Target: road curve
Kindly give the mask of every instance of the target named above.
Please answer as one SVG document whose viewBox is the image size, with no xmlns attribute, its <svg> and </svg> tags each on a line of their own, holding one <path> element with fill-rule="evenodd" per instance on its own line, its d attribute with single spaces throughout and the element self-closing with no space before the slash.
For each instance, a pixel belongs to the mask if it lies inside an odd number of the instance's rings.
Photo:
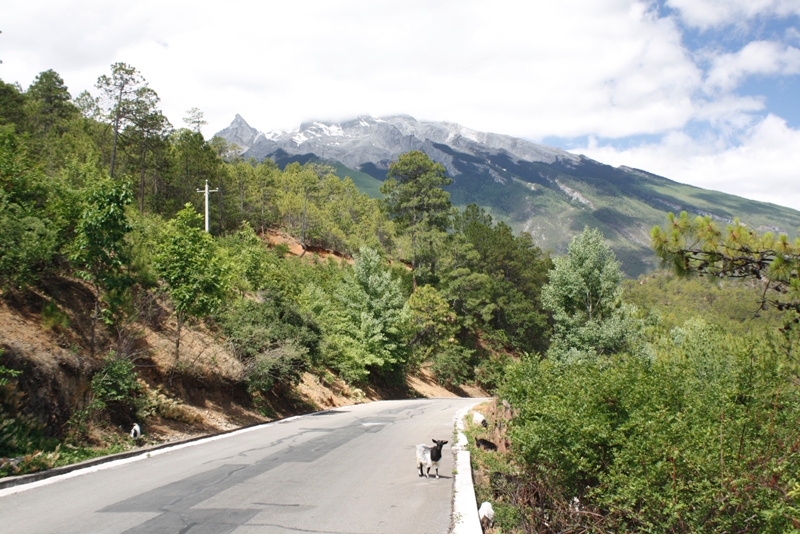
<svg viewBox="0 0 800 534">
<path fill-rule="evenodd" d="M 442 478 L 420 478 L 415 468 L 415 444 L 430 443 L 432 438 L 449 440 L 448 449 L 453 443 L 453 417 L 459 409 L 479 402 L 475 399 L 448 398 L 378 402 L 346 407 L 269 424 L 157 454 L 137 461 L 125 460 L 56 477 L 29 488 L 23 486 L 0 491 L 0 530 L 5 533 L 221 533 L 443 534 L 449 531 L 451 517 L 453 456 L 447 448 L 439 469 Z"/>
</svg>

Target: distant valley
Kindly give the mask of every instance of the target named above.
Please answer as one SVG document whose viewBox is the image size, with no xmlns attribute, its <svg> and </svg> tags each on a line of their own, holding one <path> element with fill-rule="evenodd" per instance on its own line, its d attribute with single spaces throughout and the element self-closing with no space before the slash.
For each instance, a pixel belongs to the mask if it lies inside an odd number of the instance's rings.
<svg viewBox="0 0 800 534">
<path fill-rule="evenodd" d="M 474 202 L 517 230 L 529 232 L 540 247 L 558 254 L 565 252 L 570 239 L 586 226 L 599 228 L 616 253 L 626 274 L 635 277 L 658 266 L 650 247 L 649 231 L 652 226 L 666 224 L 666 213 L 685 211 L 693 214 L 708 215 L 723 225 L 739 217 L 741 222 L 761 232 L 787 233 L 793 238 L 800 223 L 800 211 L 682 184 L 641 170 L 625 167 L 612 167 L 583 156 L 505 135 L 475 131 L 453 123 L 423 122 L 406 115 L 379 118 L 360 117 L 344 122 L 308 122 L 293 131 L 259 132 L 237 114 L 231 125 L 215 135 L 239 146 L 242 157 L 260 160 L 271 158 L 281 167 L 292 162 L 322 162 L 333 166 L 340 177 L 349 176 L 363 192 L 377 198 L 390 163 L 403 153 L 420 149 L 445 167 L 453 182 L 448 188 L 453 204 L 460 207 Z"/>
</svg>

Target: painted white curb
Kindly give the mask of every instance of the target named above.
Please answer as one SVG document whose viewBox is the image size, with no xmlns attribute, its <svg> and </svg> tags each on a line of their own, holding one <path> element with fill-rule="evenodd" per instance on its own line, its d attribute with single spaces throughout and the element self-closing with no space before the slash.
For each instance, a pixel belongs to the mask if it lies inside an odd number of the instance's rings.
<svg viewBox="0 0 800 534">
<path fill-rule="evenodd" d="M 453 517 L 453 525 L 452 534 L 482 534 L 483 532 L 480 522 L 472 477 L 470 452 L 466 450 L 468 442 L 463 432 L 464 428 L 464 418 L 474 404 L 459 410 L 455 417 L 455 423 L 457 430 L 457 442 L 453 449 L 455 457 L 456 469 L 454 484 Z M 482 402 L 486 399 L 482 399 L 478 402 Z"/>
</svg>

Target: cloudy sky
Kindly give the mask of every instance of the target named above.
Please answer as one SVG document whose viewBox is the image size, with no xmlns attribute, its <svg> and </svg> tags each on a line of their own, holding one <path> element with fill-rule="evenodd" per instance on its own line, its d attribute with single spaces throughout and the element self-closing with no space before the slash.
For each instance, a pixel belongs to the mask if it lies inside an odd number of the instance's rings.
<svg viewBox="0 0 800 534">
<path fill-rule="evenodd" d="M 682 182 L 800 209 L 800 0 L 406 0 L 402 1 L 342 0 L 196 2 L 177 0 L 114 2 L 106 0 L 28 0 L 7 3 L 0 14 L 0 79 L 27 88 L 39 72 L 52 68 L 62 75 L 73 96 L 93 88 L 97 77 L 110 72 L 110 64 L 123 61 L 137 68 L 161 98 L 161 108 L 174 125 L 181 126 L 186 110 L 195 106 L 205 112 L 207 138 L 228 125 L 237 112 L 259 131 L 295 129 L 306 120 L 337 120 L 363 115 L 409 114 L 420 120 L 452 121 L 477 130 L 508 134 L 564 148 L 612 165 L 630 165 Z"/>
</svg>

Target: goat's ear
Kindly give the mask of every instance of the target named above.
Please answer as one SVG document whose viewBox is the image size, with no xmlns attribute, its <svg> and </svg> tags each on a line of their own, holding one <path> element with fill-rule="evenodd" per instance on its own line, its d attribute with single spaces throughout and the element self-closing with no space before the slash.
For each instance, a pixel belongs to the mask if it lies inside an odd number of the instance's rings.
<svg viewBox="0 0 800 534">
<path fill-rule="evenodd" d="M 445 439 L 442 443 L 443 445 L 448 443 L 447 439 L 446 441 Z"/>
<path fill-rule="evenodd" d="M 432 439 L 432 442 L 435 444 L 437 444 L 437 441 L 434 439 Z"/>
</svg>

